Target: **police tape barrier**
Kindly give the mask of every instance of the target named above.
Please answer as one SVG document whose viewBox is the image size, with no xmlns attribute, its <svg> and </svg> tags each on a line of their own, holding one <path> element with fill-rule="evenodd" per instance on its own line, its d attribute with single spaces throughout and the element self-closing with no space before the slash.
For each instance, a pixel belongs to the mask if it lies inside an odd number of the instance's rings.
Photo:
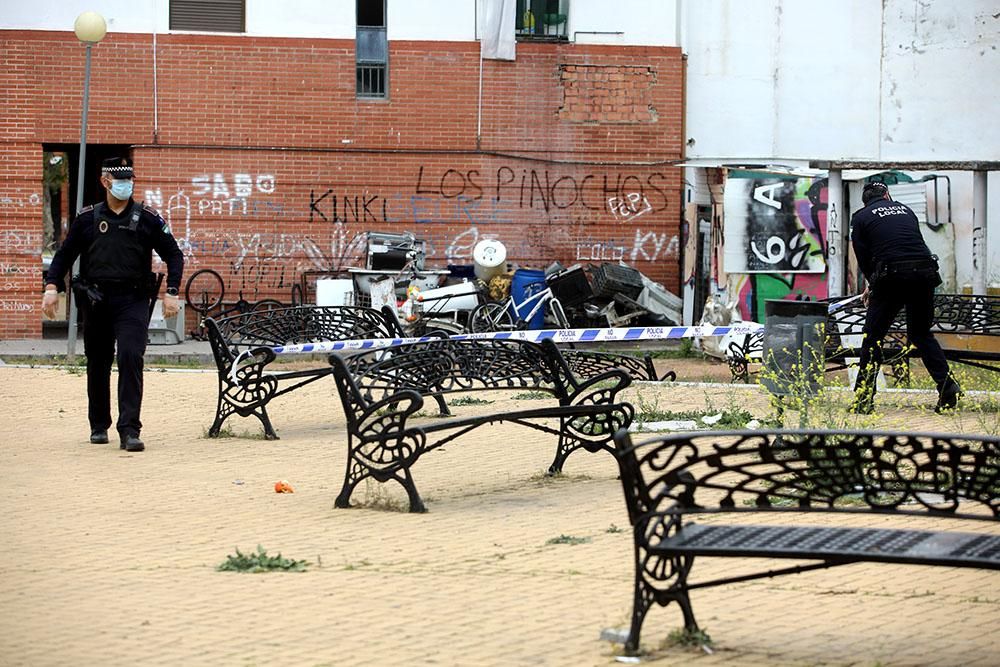
<svg viewBox="0 0 1000 667">
<path fill-rule="evenodd" d="M 753 322 L 741 322 L 727 326 L 704 326 L 647 327 L 575 329 L 533 330 L 460 334 L 450 336 L 450 340 L 522 340 L 534 342 L 550 339 L 558 343 L 599 343 L 723 336 L 730 334 L 752 334 L 762 330 L 764 325 Z M 334 352 L 344 350 L 361 350 L 385 348 L 413 343 L 430 342 L 444 340 L 439 336 L 425 336 L 421 337 L 365 339 L 308 343 L 273 347 L 268 348 L 276 355 Z M 242 363 L 252 358 L 260 348 L 243 350 L 233 361 L 229 375 L 233 382 L 237 382 L 237 372 Z"/>
<path fill-rule="evenodd" d="M 550 339 L 558 343 L 595 343 L 723 336 L 727 334 L 751 334 L 762 329 L 763 325 L 752 322 L 742 322 L 727 326 L 697 326 L 651 327 L 574 329 L 524 330 L 515 331 L 459 334 L 450 336 L 450 340 L 521 340 L 535 342 Z M 358 350 L 396 346 L 404 344 L 442 340 L 438 335 L 409 338 L 368 339 L 310 343 L 271 347 L 275 355 L 287 354 L 332 352 L 342 350 Z"/>
</svg>

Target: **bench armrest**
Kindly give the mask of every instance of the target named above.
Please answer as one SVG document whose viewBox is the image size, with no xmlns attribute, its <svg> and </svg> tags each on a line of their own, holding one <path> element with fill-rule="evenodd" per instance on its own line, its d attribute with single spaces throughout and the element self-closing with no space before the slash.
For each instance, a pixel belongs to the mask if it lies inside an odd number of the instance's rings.
<svg viewBox="0 0 1000 667">
<path fill-rule="evenodd" d="M 364 440 L 368 440 L 388 432 L 399 432 L 405 430 L 405 423 L 407 418 L 421 409 L 424 402 L 423 398 L 417 391 L 406 389 L 369 404 L 355 416 L 353 428 L 358 436 Z"/>
<path fill-rule="evenodd" d="M 625 371 L 621 369 L 611 369 L 584 381 L 576 383 L 575 387 L 571 387 L 567 400 L 567 405 L 594 404 L 614 404 L 618 392 L 631 385 L 631 376 Z"/>
</svg>

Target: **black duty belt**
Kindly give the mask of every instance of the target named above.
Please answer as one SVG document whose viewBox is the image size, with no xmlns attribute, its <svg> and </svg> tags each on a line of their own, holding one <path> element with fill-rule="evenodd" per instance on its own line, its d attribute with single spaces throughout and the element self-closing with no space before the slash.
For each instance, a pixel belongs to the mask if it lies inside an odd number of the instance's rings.
<svg viewBox="0 0 1000 667">
<path fill-rule="evenodd" d="M 121 281 L 107 280 L 103 281 L 99 280 L 94 282 L 104 295 L 118 295 L 138 293 L 143 289 L 137 281 Z"/>
</svg>

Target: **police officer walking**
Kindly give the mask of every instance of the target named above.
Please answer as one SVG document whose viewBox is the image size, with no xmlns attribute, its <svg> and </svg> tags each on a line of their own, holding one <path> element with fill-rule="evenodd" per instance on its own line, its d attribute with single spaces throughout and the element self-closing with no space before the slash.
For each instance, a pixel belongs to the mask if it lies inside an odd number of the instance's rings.
<svg viewBox="0 0 1000 667">
<path fill-rule="evenodd" d="M 939 395 L 936 411 L 954 408 L 961 393 L 960 385 L 951 376 L 948 363 L 939 344 L 931 332 L 934 288 L 941 284 L 936 256 L 932 255 L 921 234 L 917 217 L 910 208 L 890 198 L 887 186 L 880 182 L 870 182 L 863 188 L 862 199 L 864 207 L 853 215 L 851 223 L 852 242 L 861 269 L 868 282 L 863 298 L 868 307 L 865 320 L 859 372 L 855 388 L 855 399 L 852 408 L 856 413 L 869 414 L 873 411 L 877 372 L 882 362 L 882 342 L 897 314 L 905 307 L 908 341 L 917 349 L 927 370 L 936 383 Z"/>
<path fill-rule="evenodd" d="M 74 277 L 73 290 L 83 316 L 85 353 L 87 361 L 88 416 L 91 430 L 90 441 L 96 444 L 109 443 L 108 430 L 112 424 L 110 400 L 110 374 L 117 347 L 119 416 L 117 426 L 122 449 L 132 452 L 143 451 L 140 414 L 143 389 L 143 362 L 155 283 L 151 271 L 151 251 L 155 250 L 167 265 L 167 287 L 163 302 L 163 315 L 168 319 L 179 312 L 178 292 L 183 272 L 183 256 L 164 221 L 156 211 L 133 201 L 133 164 L 127 157 L 104 159 L 100 182 L 107 191 L 106 201 L 83 209 L 75 219 L 61 247 L 53 258 L 47 274 L 42 309 L 47 316 L 54 317 L 59 292 L 65 289 L 64 276 L 79 255 L 81 259 L 80 277 Z"/>
</svg>

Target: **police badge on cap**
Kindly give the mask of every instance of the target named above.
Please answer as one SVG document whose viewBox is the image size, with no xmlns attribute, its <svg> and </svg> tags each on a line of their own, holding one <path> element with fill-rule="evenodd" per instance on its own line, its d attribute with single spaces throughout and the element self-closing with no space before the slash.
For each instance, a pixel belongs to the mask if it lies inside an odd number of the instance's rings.
<svg viewBox="0 0 1000 667">
<path fill-rule="evenodd" d="M 102 164 L 101 171 L 107 174 L 114 179 L 129 179 L 134 178 L 133 163 L 128 157 L 114 157 L 103 160 Z"/>
</svg>

